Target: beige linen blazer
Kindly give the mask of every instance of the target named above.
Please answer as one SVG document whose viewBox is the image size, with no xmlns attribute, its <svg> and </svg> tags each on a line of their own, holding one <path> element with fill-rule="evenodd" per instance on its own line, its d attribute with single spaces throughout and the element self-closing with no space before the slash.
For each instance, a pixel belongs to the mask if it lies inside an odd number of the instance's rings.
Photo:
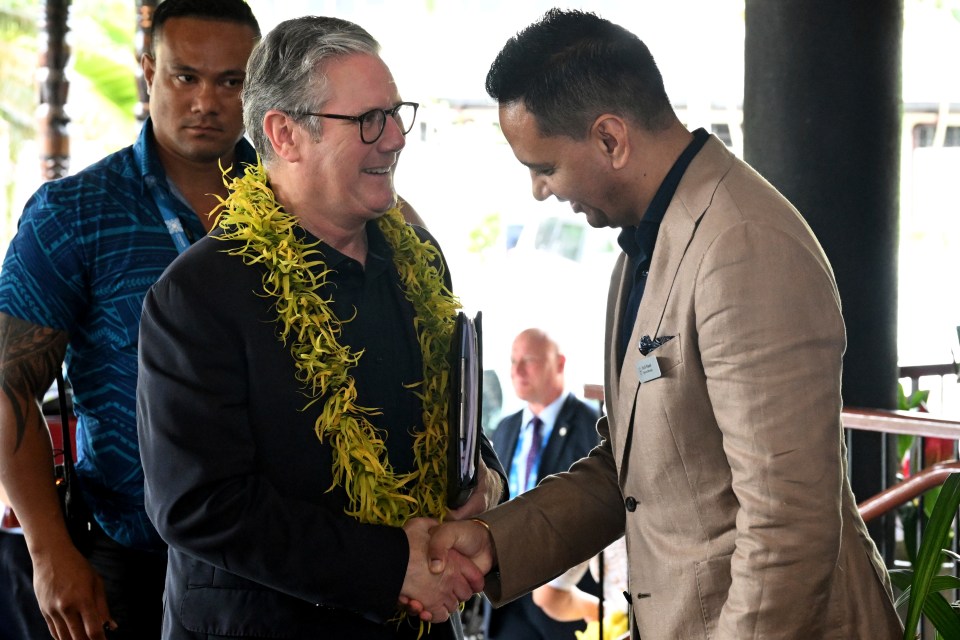
<svg viewBox="0 0 960 640">
<path fill-rule="evenodd" d="M 487 593 L 495 602 L 508 601 L 591 556 L 625 532 L 629 559 L 630 602 L 641 639 L 823 638 L 884 640 L 902 637 L 901 624 L 893 608 L 889 577 L 860 517 L 846 476 L 840 390 L 845 331 L 833 272 L 816 238 L 798 212 L 766 181 L 712 136 L 688 167 L 662 221 L 644 295 L 622 367 L 616 364 L 621 307 L 629 291 L 632 268 L 621 255 L 612 277 L 607 311 L 605 388 L 608 415 L 598 425 L 603 442 L 568 472 L 547 478 L 539 487 L 486 514 L 498 552 L 498 572 L 488 578 Z M 651 353 L 660 375 L 641 381 L 638 367 L 650 364 L 637 348 L 642 337 L 671 338 Z"/>
</svg>

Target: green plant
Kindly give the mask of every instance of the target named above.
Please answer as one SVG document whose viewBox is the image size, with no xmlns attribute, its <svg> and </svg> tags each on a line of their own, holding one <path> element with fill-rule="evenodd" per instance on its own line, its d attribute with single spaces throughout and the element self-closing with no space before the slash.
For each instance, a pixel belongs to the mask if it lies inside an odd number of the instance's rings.
<svg viewBox="0 0 960 640">
<path fill-rule="evenodd" d="M 136 80 L 137 63 L 134 42 L 136 10 L 133 0 L 74 0 L 68 7 L 70 54 L 66 71 L 70 83 L 66 111 L 70 119 L 71 159 L 84 158 L 76 168 L 104 154 L 129 144 L 136 133 L 135 107 L 139 99 Z M 6 156 L 0 163 L 14 168 L 0 176 L 0 246 L 5 246 L 7 228 L 20 212 L 16 210 L 17 168 L 21 162 L 39 165 L 34 158 L 20 158 L 27 142 L 42 134 L 37 129 L 36 117 L 39 94 L 36 78 L 42 45 L 38 24 L 44 13 L 43 0 L 3 0 L 0 9 L 0 76 L 3 80 L 3 89 L 0 93 L 0 153 Z M 97 149 L 87 154 L 79 153 L 84 147 Z M 38 186 L 42 176 L 37 170 L 36 181 Z"/>
<path fill-rule="evenodd" d="M 898 607 L 904 602 L 908 602 L 905 624 L 904 640 L 913 640 L 921 617 L 925 616 L 936 629 L 938 637 L 947 640 L 960 640 L 960 613 L 955 602 L 952 606 L 940 592 L 960 588 L 960 579 L 954 576 L 939 576 L 945 557 L 955 564 L 960 557 L 944 548 L 950 538 L 960 502 L 960 474 L 953 474 L 946 480 L 932 509 L 912 569 L 890 571 L 891 582 L 903 591 L 897 602 Z"/>
<path fill-rule="evenodd" d="M 903 526 L 904 536 L 904 551 L 906 558 L 911 564 L 915 564 L 918 545 L 917 532 L 920 500 L 915 499 L 908 502 L 898 509 L 898 514 Z M 912 457 L 919 455 L 919 451 L 915 445 L 918 437 L 911 435 L 897 435 L 898 458 L 900 472 L 898 479 L 902 480 L 911 475 Z M 925 404 L 929 395 L 929 391 L 925 390 L 914 391 L 908 398 L 904 392 L 903 385 L 898 382 L 897 391 L 897 409 L 903 411 L 925 411 Z M 925 517 L 929 518 L 931 509 L 935 503 L 939 488 L 935 488 L 926 494 L 923 501 Z"/>
</svg>

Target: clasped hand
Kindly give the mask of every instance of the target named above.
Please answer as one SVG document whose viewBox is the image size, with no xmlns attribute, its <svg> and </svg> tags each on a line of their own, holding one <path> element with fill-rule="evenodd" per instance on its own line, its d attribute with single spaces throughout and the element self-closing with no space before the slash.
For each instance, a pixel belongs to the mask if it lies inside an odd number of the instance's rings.
<svg viewBox="0 0 960 640">
<path fill-rule="evenodd" d="M 464 505 L 448 514 L 449 521 L 443 525 L 430 518 L 413 518 L 403 526 L 410 548 L 407 571 L 398 601 L 411 615 L 418 615 L 423 621 L 444 622 L 468 597 L 483 590 L 485 575 L 493 565 L 492 542 L 485 526 L 467 519 L 483 512 L 497 504 L 502 498 L 503 486 L 499 475 L 493 471 L 481 460 L 478 471 L 479 480 L 478 485 Z"/>
<path fill-rule="evenodd" d="M 437 521 L 427 518 L 410 519 L 403 528 L 407 535 L 410 549 L 407 571 L 398 603 L 409 613 L 429 622 L 444 622 L 468 597 L 483 590 L 485 576 L 493 565 L 492 543 L 486 528 L 478 522 L 467 520 L 439 525 Z"/>
</svg>

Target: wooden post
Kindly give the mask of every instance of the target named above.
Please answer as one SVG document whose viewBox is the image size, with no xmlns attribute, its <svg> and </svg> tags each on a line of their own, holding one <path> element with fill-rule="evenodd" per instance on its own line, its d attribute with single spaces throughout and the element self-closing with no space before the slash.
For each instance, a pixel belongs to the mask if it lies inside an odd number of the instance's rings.
<svg viewBox="0 0 960 640">
<path fill-rule="evenodd" d="M 157 0 L 136 0 L 137 8 L 137 27 L 135 37 L 138 64 L 145 52 L 152 51 L 152 44 L 150 35 L 153 13 L 157 4 Z M 139 121 L 144 121 L 149 115 L 149 97 L 146 84 L 142 71 L 142 67 L 138 66 L 136 72 L 136 79 L 138 90 L 139 102 L 136 108 L 136 116 Z"/>
<path fill-rule="evenodd" d="M 70 0 L 45 0 L 44 10 L 39 23 L 41 38 L 41 50 L 37 75 L 39 94 L 39 103 L 36 114 L 40 139 L 41 159 L 41 174 L 44 180 L 51 180 L 66 176 L 69 165 L 69 138 L 67 127 L 69 121 L 65 108 L 69 86 L 65 73 L 66 63 L 70 54 L 66 41 L 67 26 Z"/>
</svg>

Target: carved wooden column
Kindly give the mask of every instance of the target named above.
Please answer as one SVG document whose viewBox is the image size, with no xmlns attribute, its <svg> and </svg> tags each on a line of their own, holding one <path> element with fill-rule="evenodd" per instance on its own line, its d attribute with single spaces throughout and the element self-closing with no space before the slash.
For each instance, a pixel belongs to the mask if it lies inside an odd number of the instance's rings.
<svg viewBox="0 0 960 640">
<path fill-rule="evenodd" d="M 43 13 L 39 22 L 39 30 L 41 37 L 41 50 L 37 74 L 39 94 L 39 105 L 36 113 L 41 153 L 41 175 L 46 181 L 66 176 L 69 165 L 69 138 L 67 127 L 69 121 L 65 108 L 69 86 L 65 73 L 66 63 L 70 54 L 66 41 L 67 26 L 70 0 L 45 0 Z"/>
<path fill-rule="evenodd" d="M 138 64 L 144 53 L 151 50 L 152 46 L 150 35 L 153 13 L 157 4 L 157 0 L 136 0 L 137 12 L 137 27 L 135 37 Z M 142 71 L 142 67 L 138 65 L 136 73 L 136 79 L 139 97 L 139 102 L 136 108 L 136 116 L 139 121 L 143 121 L 149 116 L 149 97 L 146 84 Z"/>
</svg>

